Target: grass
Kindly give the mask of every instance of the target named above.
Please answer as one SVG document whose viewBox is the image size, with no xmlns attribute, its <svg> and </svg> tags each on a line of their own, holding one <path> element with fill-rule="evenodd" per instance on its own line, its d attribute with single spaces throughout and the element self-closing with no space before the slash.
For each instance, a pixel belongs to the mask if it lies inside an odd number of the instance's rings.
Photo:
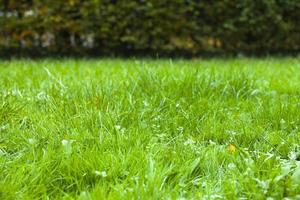
<svg viewBox="0 0 300 200">
<path fill-rule="evenodd" d="M 0 199 L 155 199 L 300 199 L 300 60 L 296 58 L 278 58 L 258 59 L 242 58 L 244 59 L 180 60 L 42 60 L 36 61 L 26 60 L 0 61 Z"/>
</svg>

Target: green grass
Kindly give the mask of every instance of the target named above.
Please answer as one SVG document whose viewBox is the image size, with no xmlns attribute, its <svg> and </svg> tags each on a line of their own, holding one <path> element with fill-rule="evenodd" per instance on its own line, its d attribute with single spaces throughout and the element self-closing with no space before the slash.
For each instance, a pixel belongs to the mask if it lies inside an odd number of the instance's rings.
<svg viewBox="0 0 300 200">
<path fill-rule="evenodd" d="M 282 199 L 286 197 L 300 200 L 300 60 L 296 58 L 244 59 L 185 60 L 46 60 L 32 61 L 28 60 L 0 61 L 0 199 L 171 199 L 268 199 Z"/>
</svg>

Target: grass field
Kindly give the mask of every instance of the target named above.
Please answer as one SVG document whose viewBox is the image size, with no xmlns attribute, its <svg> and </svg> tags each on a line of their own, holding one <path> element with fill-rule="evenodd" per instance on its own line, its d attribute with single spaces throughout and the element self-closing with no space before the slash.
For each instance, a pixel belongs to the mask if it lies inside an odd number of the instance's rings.
<svg viewBox="0 0 300 200">
<path fill-rule="evenodd" d="M 260 59 L 240 58 L 242 59 L 180 60 L 56 60 L 44 60 L 34 61 L 26 60 L 0 61 L 0 199 L 155 199 L 284 199 L 300 199 L 300 60 L 296 58 L 270 58 Z"/>
</svg>

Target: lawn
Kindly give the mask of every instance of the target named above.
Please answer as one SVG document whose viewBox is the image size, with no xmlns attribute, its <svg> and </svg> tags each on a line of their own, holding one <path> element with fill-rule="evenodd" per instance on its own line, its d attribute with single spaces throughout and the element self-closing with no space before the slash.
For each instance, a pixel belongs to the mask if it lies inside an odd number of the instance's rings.
<svg viewBox="0 0 300 200">
<path fill-rule="evenodd" d="M 84 60 L 61 59 L 0 61 L 0 199 L 143 199 L 284 199 L 300 199 L 300 58 L 240 58 L 235 59 L 179 60 L 124 60 L 120 59 Z"/>
</svg>

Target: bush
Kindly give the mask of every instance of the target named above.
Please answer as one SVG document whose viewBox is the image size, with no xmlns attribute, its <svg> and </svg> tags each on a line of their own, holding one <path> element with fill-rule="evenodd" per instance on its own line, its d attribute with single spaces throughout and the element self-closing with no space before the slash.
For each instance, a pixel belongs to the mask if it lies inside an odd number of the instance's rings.
<svg viewBox="0 0 300 200">
<path fill-rule="evenodd" d="M 187 0 L 158 1 L 154 0 L 133 0 L 129 1 L 107 0 L 67 0 L 63 1 L 53 0 L 4 0 L 0 8 L 0 49 L 1 55 L 17 55 L 21 54 L 40 55 L 123 55 L 127 56 L 136 55 L 181 55 L 226 54 L 244 53 L 249 54 L 284 53 L 298 52 L 300 48 L 300 0 L 223 0 L 209 1 Z"/>
</svg>

